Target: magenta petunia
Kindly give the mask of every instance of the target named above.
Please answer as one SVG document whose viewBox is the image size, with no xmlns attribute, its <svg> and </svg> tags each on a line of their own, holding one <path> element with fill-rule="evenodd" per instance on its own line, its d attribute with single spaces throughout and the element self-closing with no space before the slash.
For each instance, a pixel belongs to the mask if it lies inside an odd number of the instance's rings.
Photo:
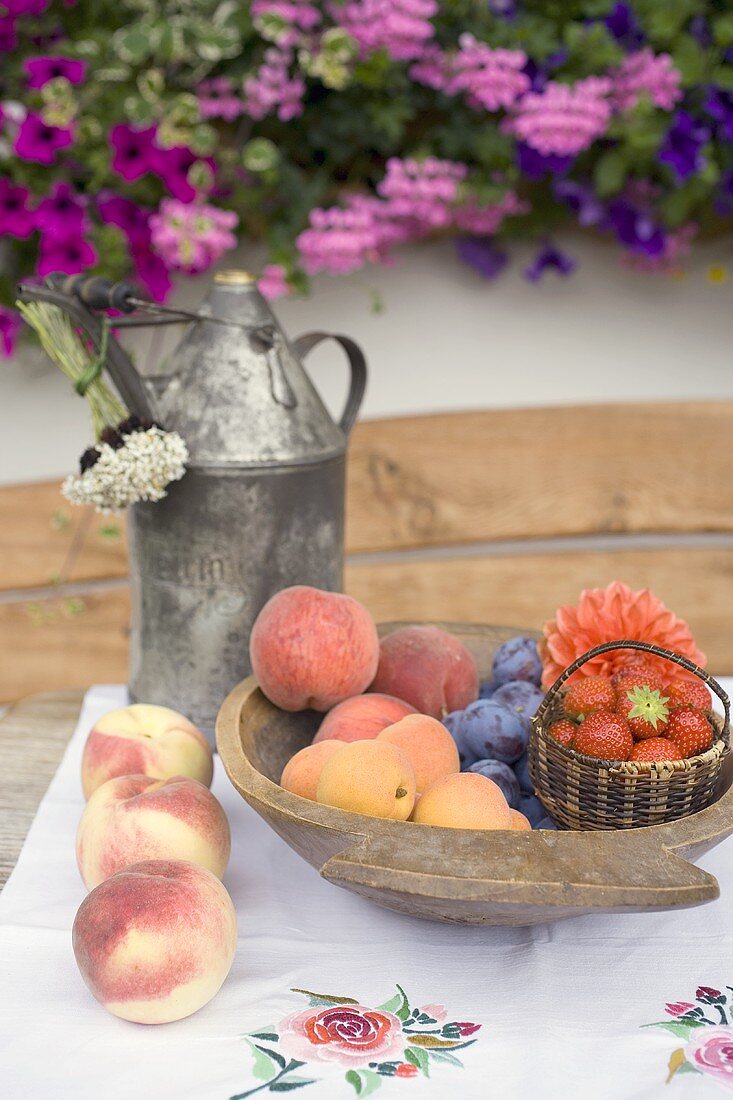
<svg viewBox="0 0 733 1100">
<path fill-rule="evenodd" d="M 149 211 L 131 200 L 121 196 L 107 192 L 99 195 L 96 206 L 103 223 L 115 225 L 124 233 L 133 248 L 147 248 L 150 242 Z"/>
<path fill-rule="evenodd" d="M 137 278 L 147 290 L 153 300 L 157 302 L 164 302 L 173 286 L 168 270 L 162 259 L 149 248 L 133 248 L 133 257 Z"/>
<path fill-rule="evenodd" d="M 14 19 L 10 16 L 0 15 L 0 53 L 8 53 L 15 50 L 18 44 L 17 32 Z"/>
<path fill-rule="evenodd" d="M 49 166 L 54 163 L 57 152 L 73 144 L 74 137 L 71 129 L 47 125 L 39 114 L 29 112 L 21 124 L 14 143 L 14 150 L 21 159 Z"/>
<path fill-rule="evenodd" d="M 0 305 L 0 347 L 6 357 L 12 356 L 14 350 L 16 338 L 21 327 L 21 322 L 20 315 L 16 312 Z"/>
<path fill-rule="evenodd" d="M 63 272 L 67 274 L 76 274 L 95 264 L 97 260 L 97 255 L 93 247 L 88 241 L 81 237 L 59 239 L 53 236 L 49 235 L 42 238 L 36 272 L 40 277 L 44 277 L 54 272 Z"/>
<path fill-rule="evenodd" d="M 36 214 L 31 208 L 30 202 L 31 198 L 30 191 L 26 188 L 12 184 L 9 180 L 0 178 L 0 235 L 5 234 L 20 239 L 27 239 L 36 227 Z"/>
<path fill-rule="evenodd" d="M 171 196 L 183 203 L 193 202 L 196 197 L 196 190 L 189 181 L 188 174 L 192 166 L 200 159 L 187 146 L 176 146 L 166 149 L 161 149 L 154 145 L 151 160 L 151 170 L 161 178 Z M 205 160 L 213 170 L 214 162 L 210 159 Z"/>
<path fill-rule="evenodd" d="M 68 183 L 58 182 L 38 205 L 36 213 L 36 226 L 43 235 L 49 235 L 58 240 L 76 237 L 83 234 L 85 211 L 85 203 Z"/>
<path fill-rule="evenodd" d="M 114 151 L 112 162 L 112 169 L 128 182 L 133 182 L 152 169 L 155 152 L 154 142 L 155 128 L 136 129 L 126 124 L 118 124 L 111 129 L 109 139 Z"/>
<path fill-rule="evenodd" d="M 28 77 L 28 88 L 37 89 L 41 88 L 54 79 L 62 78 L 74 85 L 83 83 L 86 73 L 86 62 L 60 56 L 56 57 L 46 56 L 26 60 L 23 66 Z"/>
<path fill-rule="evenodd" d="M 2 0 L 2 5 L 9 15 L 14 16 L 35 15 L 42 14 L 49 6 L 51 0 Z"/>
</svg>

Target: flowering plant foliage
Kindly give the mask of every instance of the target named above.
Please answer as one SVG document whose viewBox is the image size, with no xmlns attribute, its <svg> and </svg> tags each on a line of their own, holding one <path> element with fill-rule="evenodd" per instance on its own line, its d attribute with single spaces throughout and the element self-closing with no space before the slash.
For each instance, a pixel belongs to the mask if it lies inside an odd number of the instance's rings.
<svg viewBox="0 0 733 1100">
<path fill-rule="evenodd" d="M 457 236 L 460 257 L 489 279 L 507 266 L 506 244 L 519 235 L 537 240 L 540 249 L 524 275 L 535 282 L 549 270 L 568 275 L 576 264 L 548 239 L 564 223 L 614 237 L 631 266 L 648 271 L 675 271 L 697 233 L 733 213 L 733 14 L 723 0 L 570 0 L 562 5 L 536 0 L 287 0 L 0 0 L 0 227 L 5 275 L 0 286 L 0 348 L 11 349 L 18 323 L 9 308 L 16 276 L 101 269 L 113 276 L 132 274 L 157 301 L 166 298 L 174 272 L 202 272 L 235 243 L 237 233 L 266 238 L 270 253 L 260 286 L 270 298 L 304 286 L 317 271 L 340 275 L 369 264 L 389 262 L 397 245 L 441 232 Z"/>
</svg>

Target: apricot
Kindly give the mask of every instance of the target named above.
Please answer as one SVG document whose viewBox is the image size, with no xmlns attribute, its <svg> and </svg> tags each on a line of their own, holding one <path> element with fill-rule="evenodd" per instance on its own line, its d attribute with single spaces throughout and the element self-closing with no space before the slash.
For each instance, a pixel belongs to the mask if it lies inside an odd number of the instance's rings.
<svg viewBox="0 0 733 1100">
<path fill-rule="evenodd" d="M 510 808 L 511 826 L 510 826 L 513 831 L 532 831 L 532 826 L 527 817 L 518 810 Z"/>
<path fill-rule="evenodd" d="M 397 722 L 406 715 L 417 713 L 411 705 L 393 696 L 374 692 L 356 696 L 339 703 L 325 716 L 313 740 L 314 744 L 328 738 L 332 738 L 345 742 L 374 738 L 387 726 Z"/>
<path fill-rule="evenodd" d="M 414 805 L 416 793 L 415 772 L 409 760 L 395 745 L 380 740 L 361 740 L 344 745 L 340 751 L 332 754 L 323 766 L 317 788 L 317 802 L 365 815 L 404 821 L 409 817 Z"/>
<path fill-rule="evenodd" d="M 384 741 L 396 745 L 410 761 L 415 773 L 417 794 L 421 793 L 439 779 L 460 770 L 459 754 L 454 739 L 442 723 L 426 715 L 411 714 L 384 729 L 377 737 L 378 742 Z"/>
<path fill-rule="evenodd" d="M 332 739 L 326 739 L 314 744 L 310 745 L 295 753 L 284 767 L 281 777 L 280 784 L 285 790 L 311 800 L 316 800 L 316 791 L 321 772 L 325 763 L 335 751 L 344 747 L 343 741 Z"/>
<path fill-rule="evenodd" d="M 464 772 L 450 775 L 438 780 L 421 795 L 413 815 L 413 820 L 418 823 L 452 828 L 475 829 L 513 829 L 511 811 L 501 790 L 495 782 L 478 773 Z"/>
<path fill-rule="evenodd" d="M 476 665 L 473 656 L 457 638 L 436 626 L 419 625 L 400 628 L 381 639 L 378 667 L 370 690 L 394 695 L 412 705 L 421 713 L 440 718 L 449 712 L 462 709 L 477 698 L 479 685 Z"/>
<path fill-rule="evenodd" d="M 288 712 L 310 708 L 324 712 L 343 701 L 364 691 L 373 680 L 379 658 L 379 644 L 375 624 L 366 608 L 352 597 L 307 586 L 293 586 L 280 591 L 265 604 L 256 619 L 250 637 L 250 658 L 253 671 L 263 692 L 272 703 Z"/>
<path fill-rule="evenodd" d="M 237 941 L 235 909 L 227 890 L 212 872 L 193 863 L 177 860 L 148 860 L 131 866 L 100 883 L 83 901 L 74 920 L 72 935 L 73 950 L 81 975 L 95 998 L 113 1015 L 138 1023 L 157 1024 L 180 1020 L 201 1008 L 218 992 L 232 965 Z"/>
</svg>

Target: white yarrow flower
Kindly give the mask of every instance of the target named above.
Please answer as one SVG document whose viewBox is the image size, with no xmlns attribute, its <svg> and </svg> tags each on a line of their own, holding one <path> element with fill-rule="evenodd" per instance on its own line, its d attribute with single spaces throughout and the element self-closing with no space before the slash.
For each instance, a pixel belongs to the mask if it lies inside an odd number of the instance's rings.
<svg viewBox="0 0 733 1100">
<path fill-rule="evenodd" d="M 120 511 L 132 504 L 144 501 L 155 502 L 165 497 L 168 484 L 183 478 L 189 455 L 185 442 L 177 432 L 167 432 L 155 426 L 145 430 L 134 431 L 124 437 L 124 445 L 116 450 L 105 442 L 97 444 L 99 459 L 81 474 L 67 477 L 62 485 L 62 493 L 73 504 L 93 504 L 96 510 L 103 513 Z"/>
</svg>

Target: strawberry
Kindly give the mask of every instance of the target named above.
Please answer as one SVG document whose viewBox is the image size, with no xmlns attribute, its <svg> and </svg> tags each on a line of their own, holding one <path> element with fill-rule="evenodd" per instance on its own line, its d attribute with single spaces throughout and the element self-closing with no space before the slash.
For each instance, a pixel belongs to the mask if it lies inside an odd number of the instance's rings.
<svg viewBox="0 0 733 1100">
<path fill-rule="evenodd" d="M 564 700 L 564 707 L 567 714 L 572 717 L 578 717 L 600 711 L 613 711 L 616 703 L 616 693 L 610 680 L 603 676 L 589 676 L 574 682 L 567 690 Z"/>
<path fill-rule="evenodd" d="M 612 761 L 627 760 L 631 757 L 634 745 L 633 737 L 627 721 L 621 715 L 605 712 L 597 712 L 589 715 L 576 730 L 574 747 L 577 751 L 586 755 Z"/>
<path fill-rule="evenodd" d="M 633 735 L 638 740 L 657 737 L 662 733 L 667 723 L 669 714 L 666 697 L 661 695 L 659 691 L 645 687 L 637 686 L 619 693 L 616 712 L 627 719 Z"/>
<path fill-rule="evenodd" d="M 679 706 L 672 711 L 665 731 L 667 736 L 674 741 L 682 757 L 687 758 L 698 755 L 710 748 L 713 738 L 713 731 L 710 723 L 704 714 L 690 706 Z"/>
<path fill-rule="evenodd" d="M 680 751 L 673 741 L 666 737 L 650 737 L 635 744 L 631 758 L 633 760 L 656 762 L 681 759 Z"/>
<path fill-rule="evenodd" d="M 572 722 L 567 719 L 563 719 L 554 723 L 548 730 L 549 735 L 561 744 L 568 746 L 572 746 L 577 727 Z"/>
<path fill-rule="evenodd" d="M 677 680 L 664 689 L 664 694 L 668 696 L 670 709 L 682 706 L 689 706 L 702 711 L 710 711 L 712 707 L 711 693 L 701 679 Z"/>
<path fill-rule="evenodd" d="M 629 690 L 633 687 L 648 687 L 652 690 L 662 690 L 664 681 L 661 674 L 653 667 L 643 664 L 623 668 L 613 676 L 612 681 L 618 693 Z"/>
</svg>

